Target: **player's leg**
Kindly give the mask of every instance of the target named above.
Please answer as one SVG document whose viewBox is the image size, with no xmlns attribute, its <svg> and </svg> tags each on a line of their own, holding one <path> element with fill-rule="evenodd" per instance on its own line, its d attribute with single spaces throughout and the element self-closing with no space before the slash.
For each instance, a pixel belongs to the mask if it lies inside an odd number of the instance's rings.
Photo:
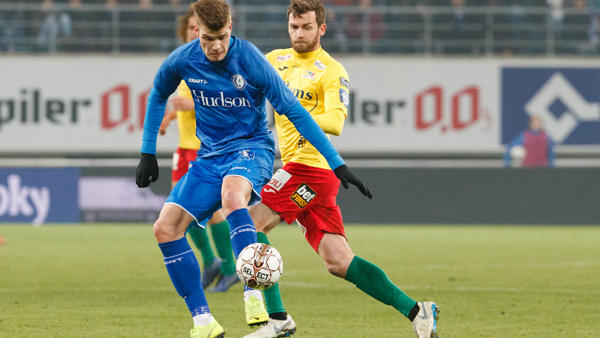
<svg viewBox="0 0 600 338">
<path fill-rule="evenodd" d="M 276 284 L 270 288 L 263 291 L 265 298 L 265 302 L 269 316 L 268 322 L 253 333 L 243 337 L 246 338 L 267 338 L 288 337 L 296 332 L 296 325 L 291 316 L 286 311 L 283 304 L 279 289 L 279 284 Z M 266 234 L 281 222 L 281 218 L 279 214 L 262 203 L 249 208 L 251 216 L 255 222 L 257 229 L 258 242 L 271 245 L 270 244 Z"/>
<path fill-rule="evenodd" d="M 256 230 L 247 208 L 251 196 L 252 186 L 245 177 L 233 176 L 226 176 L 223 182 L 222 195 L 222 203 L 224 212 L 230 225 L 230 233 L 232 245 L 235 257 L 238 257 L 240 253 L 246 246 L 257 242 Z M 260 291 L 244 286 L 244 297 L 247 323 L 251 326 L 259 325 L 268 322 L 268 314 L 264 308 L 262 295 Z"/>
<path fill-rule="evenodd" d="M 233 252 L 230 237 L 230 227 L 222 210 L 219 210 L 214 213 L 212 217 L 208 222 L 210 230 L 216 249 L 221 261 L 219 273 L 219 278 L 216 285 L 207 291 L 211 292 L 225 292 L 232 286 L 239 281 L 235 272 L 235 261 L 233 257 Z"/>
<path fill-rule="evenodd" d="M 300 185 L 312 174 L 308 166 L 289 163 L 275 173 L 269 182 L 262 190 L 262 203 L 255 206 L 250 207 L 250 213 L 256 225 L 258 241 L 270 245 L 267 234 L 284 219 L 290 225 L 302 210 L 310 208 L 319 199 L 314 199 L 305 204 L 298 204 L 302 201 L 292 198 Z M 294 334 L 296 330 L 296 325 L 292 318 L 285 310 L 278 283 L 270 288 L 263 291 L 269 315 L 268 323 L 244 338 L 271 338 Z"/>
<path fill-rule="evenodd" d="M 184 175 L 170 194 L 163 209 L 167 213 L 161 214 L 155 225 L 155 235 L 163 252 L 167 269 L 175 287 L 179 295 L 183 297 L 192 315 L 194 322 L 194 328 L 191 333 L 192 337 L 203 338 L 224 337 L 223 329 L 212 316 L 208 307 L 201 283 L 201 275 L 198 261 L 184 235 L 189 225 L 199 226 L 207 221 L 211 214 L 220 207 L 220 193 L 221 177 L 212 170 L 214 163 L 210 161 L 200 161 L 193 162 L 188 172 Z"/>
<path fill-rule="evenodd" d="M 436 329 L 438 308 L 433 302 L 423 302 L 418 304 L 404 293 L 391 281 L 380 267 L 360 257 L 353 254 L 347 243 L 346 239 L 342 234 L 324 233 L 318 248 L 318 253 L 322 258 L 328 271 L 333 275 L 345 279 L 354 284 L 363 292 L 383 303 L 392 306 L 411 321 L 418 337 L 423 338 L 437 337 Z M 311 222 L 305 219 L 305 223 Z M 422 316 L 417 318 L 417 314 Z"/>
<path fill-rule="evenodd" d="M 222 328 L 211 315 L 203 289 L 200 282 L 201 275 L 198 262 L 187 240 L 184 235 L 190 222 L 194 219 L 180 207 L 173 204 L 165 204 L 154 226 L 154 233 L 163 254 L 165 264 L 169 275 L 177 292 L 184 300 L 193 318 L 194 326 L 191 337 L 200 337 L 204 338 L 225 336 Z M 215 331 L 215 335 L 208 333 Z"/>
<path fill-rule="evenodd" d="M 195 220 L 193 220 L 189 228 L 188 232 L 194 244 L 199 250 L 201 254 L 203 266 L 202 277 L 202 284 L 203 288 L 208 287 L 218 276 L 220 272 L 220 260 L 216 259 L 210 244 L 206 229 L 197 227 L 194 227 Z M 179 181 L 188 171 L 190 162 L 195 160 L 196 154 L 196 150 L 190 149 L 177 148 L 173 155 L 172 170 L 172 188 L 173 190 Z"/>
<path fill-rule="evenodd" d="M 267 235 L 271 230 L 281 222 L 281 218 L 279 214 L 262 203 L 249 208 L 250 214 L 255 223 L 257 230 L 257 236 L 258 242 L 270 245 Z M 269 318 L 277 320 L 286 320 L 287 315 L 281 296 L 279 288 L 279 284 L 276 284 L 270 288 L 263 291 L 265 298 L 265 305 L 269 314 Z"/>
<path fill-rule="evenodd" d="M 258 242 L 254 223 L 246 207 L 260 202 L 260 192 L 262 188 L 271 178 L 274 158 L 275 153 L 267 149 L 248 149 L 231 155 L 229 159 L 231 166 L 228 170 L 223 181 L 222 192 L 222 207 L 230 226 L 230 233 L 235 259 L 247 245 Z M 268 322 L 268 314 L 264 306 L 261 292 L 244 286 L 244 297 L 247 323 L 251 326 L 262 324 Z"/>
</svg>

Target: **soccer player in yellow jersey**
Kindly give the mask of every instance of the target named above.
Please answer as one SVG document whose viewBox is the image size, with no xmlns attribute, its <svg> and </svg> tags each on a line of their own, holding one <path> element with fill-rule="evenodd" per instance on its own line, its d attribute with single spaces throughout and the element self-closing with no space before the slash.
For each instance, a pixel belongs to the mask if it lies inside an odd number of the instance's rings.
<svg viewBox="0 0 600 338">
<path fill-rule="evenodd" d="M 215 257 L 207 234 L 207 230 L 196 227 L 190 227 L 188 233 L 201 253 L 204 268 L 201 275 L 202 288 L 206 288 L 217 278 L 217 283 L 213 288 L 208 290 L 212 292 L 222 292 L 226 291 L 239 280 L 235 273 L 235 262 L 230 237 L 229 225 L 222 210 L 218 210 L 207 223 L 210 227 L 212 236 L 220 259 Z M 172 177 L 172 188 L 187 173 L 190 162 L 195 160 L 197 153 L 201 145 L 200 141 L 196 135 L 196 121 L 193 98 L 191 92 L 186 83 L 182 80 L 177 90 L 177 96 L 171 99 L 171 103 L 174 109 L 165 115 L 159 130 L 160 135 L 164 135 L 168 126 L 173 119 L 177 119 L 179 134 L 179 142 L 178 147 L 173 156 Z M 182 41 L 186 43 L 198 38 L 194 28 L 195 23 L 193 6 L 190 6 L 189 10 L 179 18 L 178 34 Z"/>
<path fill-rule="evenodd" d="M 284 166 L 274 174 L 271 180 L 262 190 L 262 203 L 250 208 L 250 213 L 256 225 L 259 243 L 269 243 L 266 234 L 283 220 L 290 224 L 296 219 L 307 241 L 322 258 L 328 271 L 333 275 L 347 280 L 369 295 L 385 304 L 390 305 L 412 321 L 414 330 L 420 338 L 437 337 L 436 327 L 438 308 L 434 302 L 416 302 L 401 291 L 378 266 L 355 255 L 347 244 L 340 210 L 335 201 L 340 183 L 321 154 L 296 131 L 293 125 L 286 117 L 274 114 L 282 159 Z M 273 51 L 266 56 L 288 86 L 326 134 L 340 135 L 347 113 L 350 82 L 344 67 L 320 47 L 320 39 L 326 31 L 324 6 L 317 0 L 292 0 L 287 13 L 289 34 L 293 48 Z M 283 306 L 278 285 L 264 291 L 269 322 L 245 338 L 265 338 L 289 336 L 295 332 L 296 325 Z"/>
</svg>

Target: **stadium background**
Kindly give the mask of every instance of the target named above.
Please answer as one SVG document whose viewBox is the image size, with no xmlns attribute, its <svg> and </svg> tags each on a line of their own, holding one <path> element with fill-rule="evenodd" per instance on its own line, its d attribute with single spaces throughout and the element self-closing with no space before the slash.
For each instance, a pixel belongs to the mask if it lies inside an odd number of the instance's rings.
<svg viewBox="0 0 600 338">
<path fill-rule="evenodd" d="M 600 212 L 597 203 L 600 185 L 597 174 L 600 163 L 600 65 L 598 61 L 598 3 L 593 1 L 421 1 L 411 0 L 333 1 L 328 1 L 328 30 L 321 44 L 345 65 L 352 81 L 348 119 L 342 135 L 332 140 L 352 168 L 369 182 L 377 198 L 368 204 L 351 192 L 342 192 L 339 199 L 348 223 L 431 223 L 598 224 Z M 177 132 L 174 125 L 158 142 L 162 179 L 149 190 L 138 190 L 132 185 L 140 141 L 146 100 L 155 71 L 166 55 L 180 44 L 175 34 L 177 16 L 188 7 L 176 1 L 48 1 L 2 1 L 0 9 L 0 168 L 0 222 L 152 222 L 169 190 L 168 179 L 171 153 L 176 146 Z M 286 1 L 234 1 L 234 35 L 251 40 L 264 51 L 289 46 L 285 24 Z M 527 127 L 528 113 L 543 116 L 547 132 L 557 144 L 557 168 L 529 170 L 501 169 L 504 145 Z M 30 192 L 49 188 L 49 195 L 35 199 Z M 61 180 L 35 180 L 44 175 L 60 175 Z M 18 198 L 20 192 L 29 191 L 29 197 Z"/>
<path fill-rule="evenodd" d="M 597 337 L 600 299 L 600 207 L 600 74 L 598 26 L 598 0 L 328 0 L 328 30 L 321 44 L 347 68 L 351 82 L 349 115 L 342 136 L 331 138 L 354 172 L 368 184 L 376 197 L 367 201 L 354 189 L 340 191 L 338 202 L 343 210 L 350 245 L 355 253 L 378 264 L 399 287 L 417 300 L 434 300 L 443 308 L 439 328 L 441 337 Z M 154 73 L 166 55 L 180 44 L 175 35 L 177 17 L 187 9 L 187 2 L 160 0 L 0 0 L 0 245 L 0 315 L 0 337 L 184 337 L 190 330 L 189 314 L 171 285 L 150 227 L 170 190 L 171 154 L 178 141 L 174 124 L 158 141 L 161 178 L 148 189 L 137 189 L 133 176 L 138 163 L 144 107 Z M 284 257 L 285 269 L 281 284 L 286 306 L 298 325 L 297 337 L 413 337 L 407 321 L 342 280 L 330 277 L 296 226 L 281 225 L 268 236 Z M 251 40 L 264 52 L 289 46 L 284 24 L 287 1 L 234 0 L 234 35 Z M 527 116 L 532 113 L 543 116 L 547 131 L 557 143 L 556 168 L 504 168 L 501 162 L 506 143 L 527 126 Z M 213 314 L 227 330 L 227 337 L 248 335 L 240 298 L 240 284 L 228 293 L 207 295 Z"/>
</svg>

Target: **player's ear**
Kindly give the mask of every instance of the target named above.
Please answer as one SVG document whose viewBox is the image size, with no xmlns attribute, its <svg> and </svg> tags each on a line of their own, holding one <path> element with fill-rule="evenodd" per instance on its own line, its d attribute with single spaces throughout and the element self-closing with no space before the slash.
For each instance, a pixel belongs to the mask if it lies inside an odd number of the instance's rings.
<svg viewBox="0 0 600 338">
<path fill-rule="evenodd" d="M 326 23 L 323 23 L 319 29 L 319 36 L 321 37 L 325 34 L 327 27 Z"/>
</svg>

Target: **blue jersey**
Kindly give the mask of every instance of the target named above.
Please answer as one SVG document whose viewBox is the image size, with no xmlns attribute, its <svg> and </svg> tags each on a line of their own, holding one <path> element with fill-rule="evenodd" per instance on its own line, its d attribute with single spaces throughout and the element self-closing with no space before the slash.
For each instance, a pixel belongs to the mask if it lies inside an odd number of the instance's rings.
<svg viewBox="0 0 600 338">
<path fill-rule="evenodd" d="M 178 48 L 163 62 L 155 77 L 145 117 L 142 153 L 155 153 L 157 135 L 167 99 L 183 79 L 187 84 L 195 101 L 196 133 L 201 142 L 201 148 L 197 154 L 202 157 L 233 152 L 250 148 L 275 149 L 272 133 L 268 130 L 265 104 L 267 98 L 279 114 L 286 115 L 296 126 L 300 133 L 324 155 L 333 170 L 344 163 L 322 131 L 302 106 L 261 52 L 251 43 L 232 36 L 228 53 L 222 61 L 212 62 L 207 59 L 197 39 Z"/>
</svg>

